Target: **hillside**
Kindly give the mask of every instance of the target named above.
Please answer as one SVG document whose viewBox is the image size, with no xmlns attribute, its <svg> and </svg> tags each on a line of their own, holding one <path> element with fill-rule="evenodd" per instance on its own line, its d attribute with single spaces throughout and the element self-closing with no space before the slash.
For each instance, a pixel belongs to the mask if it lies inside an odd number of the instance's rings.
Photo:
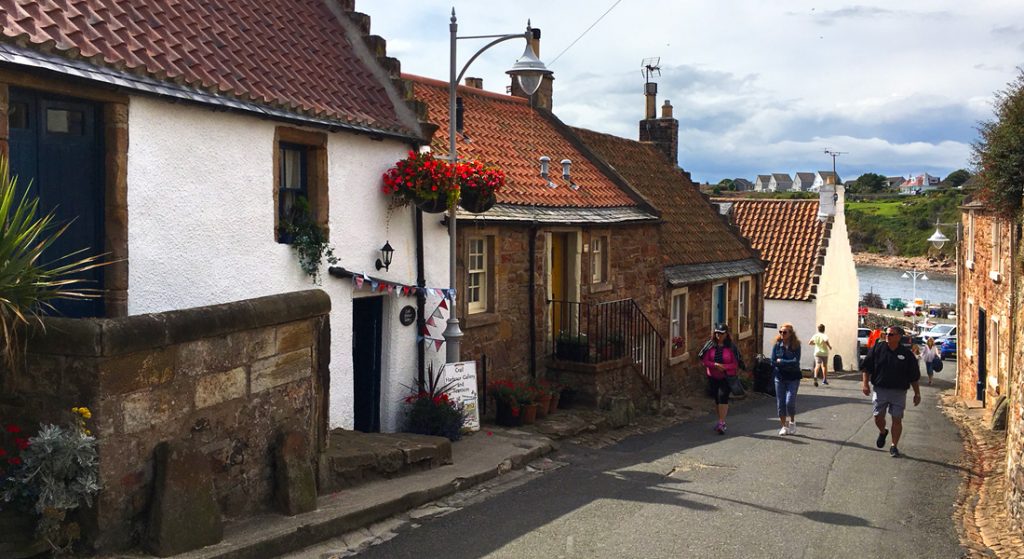
<svg viewBox="0 0 1024 559">
<path fill-rule="evenodd" d="M 854 252 L 865 252 L 894 256 L 924 256 L 936 250 L 926 241 L 934 233 L 936 220 L 946 224 L 957 223 L 960 218 L 959 206 L 962 202 L 964 194 L 963 190 L 949 189 L 916 196 L 895 196 L 862 200 L 848 200 L 846 206 L 846 217 L 851 247 Z M 947 225 L 942 227 L 943 232 L 952 240 L 955 235 L 955 226 Z M 943 250 L 948 253 L 953 250 L 950 246 Z"/>
</svg>

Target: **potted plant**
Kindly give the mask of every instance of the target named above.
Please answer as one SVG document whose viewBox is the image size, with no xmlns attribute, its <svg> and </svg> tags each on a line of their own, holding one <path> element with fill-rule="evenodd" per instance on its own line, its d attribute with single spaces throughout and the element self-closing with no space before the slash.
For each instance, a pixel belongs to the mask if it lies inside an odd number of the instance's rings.
<svg viewBox="0 0 1024 559">
<path fill-rule="evenodd" d="M 589 341 L 587 335 L 582 333 L 572 334 L 563 330 L 556 339 L 556 358 L 561 360 L 579 362 L 587 362 L 589 354 Z"/>
<path fill-rule="evenodd" d="M 535 423 L 537 416 L 538 403 L 536 390 L 532 387 L 527 385 L 519 385 L 517 393 L 518 403 L 521 410 L 521 420 L 523 425 L 531 425 Z"/>
<path fill-rule="evenodd" d="M 683 354 L 685 351 L 685 342 L 683 336 L 673 336 L 671 342 L 671 353 L 673 357 Z"/>
<path fill-rule="evenodd" d="M 305 197 L 298 196 L 292 209 L 292 218 L 284 227 L 284 234 L 282 239 L 287 241 L 295 251 L 302 271 L 310 276 L 315 284 L 320 285 L 320 268 L 322 261 L 326 259 L 329 264 L 335 264 L 339 261 L 334 255 L 332 247 L 323 228 L 318 225 L 313 218 L 309 203 Z"/>
<path fill-rule="evenodd" d="M 609 360 L 622 358 L 625 354 L 625 341 L 623 335 L 617 332 L 613 332 L 607 334 L 601 342 L 599 347 L 602 360 Z"/>
<path fill-rule="evenodd" d="M 0 439 L 2 455 L 0 471 L 0 533 L 9 534 L 13 523 L 19 526 L 34 524 L 34 529 L 22 534 L 20 540 L 3 542 L 14 545 L 11 557 L 31 557 L 48 547 L 58 554 L 69 552 L 80 536 L 81 529 L 70 515 L 82 505 L 91 505 L 92 499 L 99 491 L 99 466 L 96 440 L 85 424 L 92 417 L 89 408 L 72 408 L 73 419 L 64 427 L 46 424 L 40 426 L 38 434 L 27 438 L 19 437 L 21 430 L 15 423 L 4 426 L 5 439 Z"/>
<path fill-rule="evenodd" d="M 521 410 L 519 402 L 519 396 L 520 388 L 517 383 L 510 380 L 499 380 L 491 382 L 487 386 L 487 393 L 494 398 L 496 409 L 496 421 L 499 425 L 506 426 L 517 426 L 521 424 Z"/>
<path fill-rule="evenodd" d="M 383 193 L 400 199 L 402 203 L 411 202 L 424 211 L 430 213 L 441 213 L 456 203 L 459 196 L 459 183 L 456 179 L 456 169 L 448 162 L 435 158 L 428 153 L 410 151 L 406 159 L 401 160 L 383 174 Z"/>
<path fill-rule="evenodd" d="M 442 373 L 436 372 L 431 364 L 423 381 L 418 380 L 416 389 L 403 400 L 407 406 L 405 421 L 404 432 L 445 437 L 452 441 L 460 440 L 465 420 L 465 416 L 462 404 L 453 400 L 447 391 L 453 383 L 440 384 Z"/>
<path fill-rule="evenodd" d="M 497 168 L 487 166 L 477 161 L 460 163 L 457 167 L 460 191 L 460 206 L 467 211 L 473 213 L 483 213 L 492 208 L 496 202 L 496 194 L 505 184 L 505 173 Z"/>
</svg>

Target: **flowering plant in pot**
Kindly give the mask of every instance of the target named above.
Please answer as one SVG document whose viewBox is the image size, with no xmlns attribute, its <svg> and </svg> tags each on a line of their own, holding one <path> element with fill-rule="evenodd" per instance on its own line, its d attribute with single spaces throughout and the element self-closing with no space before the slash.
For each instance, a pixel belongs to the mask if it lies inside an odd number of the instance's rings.
<svg viewBox="0 0 1024 559">
<path fill-rule="evenodd" d="M 34 539 L 14 543 L 21 546 L 20 553 L 16 548 L 14 557 L 27 557 L 39 553 L 37 546 L 44 545 L 59 554 L 69 552 L 80 537 L 81 530 L 71 513 L 83 505 L 89 506 L 100 488 L 97 441 L 85 424 L 92 416 L 91 411 L 83 406 L 71 409 L 73 418 L 64 426 L 42 424 L 37 434 L 28 438 L 20 437 L 21 428 L 9 423 L 4 430 L 11 442 L 0 447 L 4 452 L 0 477 L 0 510 L 4 515 L 13 514 L 15 521 L 35 523 Z M 0 532 L 7 528 L 0 525 Z"/>
<path fill-rule="evenodd" d="M 498 424 L 506 426 L 516 426 L 521 424 L 521 415 L 523 403 L 529 403 L 529 398 L 521 384 L 510 380 L 497 380 L 490 382 L 487 386 L 487 394 L 494 398 L 496 406 L 496 420 Z"/>
<path fill-rule="evenodd" d="M 459 182 L 461 195 L 460 204 L 463 209 L 473 213 L 483 213 L 490 209 L 497 202 L 495 193 L 504 187 L 506 178 L 503 171 L 495 167 L 487 166 L 478 161 L 470 161 L 457 165 L 457 174 Z"/>
<path fill-rule="evenodd" d="M 447 161 L 434 158 L 431 154 L 410 151 L 405 159 L 399 161 L 383 174 L 383 193 L 400 198 L 403 202 L 411 202 L 417 205 L 420 209 L 429 213 L 441 213 L 456 203 L 459 196 L 459 183 L 456 179 L 456 168 Z"/>
<path fill-rule="evenodd" d="M 452 441 L 460 440 L 465 420 L 464 406 L 452 398 L 448 392 L 452 382 L 441 384 L 441 372 L 434 373 L 433 365 L 429 365 L 425 378 L 417 380 L 416 387 L 404 400 L 407 405 L 404 432 L 445 437 Z"/>
</svg>

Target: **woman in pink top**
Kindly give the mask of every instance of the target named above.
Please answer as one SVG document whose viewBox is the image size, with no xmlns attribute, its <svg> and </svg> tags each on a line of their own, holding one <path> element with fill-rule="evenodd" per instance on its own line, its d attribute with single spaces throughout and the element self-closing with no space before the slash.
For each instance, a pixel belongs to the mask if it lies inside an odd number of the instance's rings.
<svg viewBox="0 0 1024 559">
<path fill-rule="evenodd" d="M 714 430 L 720 434 L 724 434 L 726 430 L 726 418 L 728 411 L 729 398 L 731 391 L 728 378 L 737 376 L 738 360 L 728 329 L 728 324 L 716 324 L 712 339 L 705 347 L 700 357 L 706 369 L 706 373 L 715 399 L 718 421 Z"/>
</svg>

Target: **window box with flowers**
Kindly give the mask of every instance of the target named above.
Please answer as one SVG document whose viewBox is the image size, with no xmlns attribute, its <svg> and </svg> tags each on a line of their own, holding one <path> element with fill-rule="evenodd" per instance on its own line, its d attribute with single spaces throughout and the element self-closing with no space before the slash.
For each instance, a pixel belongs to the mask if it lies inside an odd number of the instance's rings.
<svg viewBox="0 0 1024 559">
<path fill-rule="evenodd" d="M 496 202 L 496 192 L 505 186 L 505 173 L 499 169 L 487 166 L 477 161 L 472 161 L 458 164 L 457 171 L 460 187 L 460 206 L 467 211 L 473 213 L 484 213 L 493 207 Z"/>
<path fill-rule="evenodd" d="M 671 341 L 671 353 L 673 357 L 681 355 L 686 351 L 684 338 L 681 336 L 674 336 Z"/>
<path fill-rule="evenodd" d="M 459 184 L 456 180 L 456 170 L 449 162 L 434 158 L 431 154 L 410 151 L 405 159 L 399 161 L 383 175 L 383 192 L 394 197 L 404 203 L 412 203 L 426 213 L 442 213 L 458 201 L 459 193 Z"/>
</svg>

